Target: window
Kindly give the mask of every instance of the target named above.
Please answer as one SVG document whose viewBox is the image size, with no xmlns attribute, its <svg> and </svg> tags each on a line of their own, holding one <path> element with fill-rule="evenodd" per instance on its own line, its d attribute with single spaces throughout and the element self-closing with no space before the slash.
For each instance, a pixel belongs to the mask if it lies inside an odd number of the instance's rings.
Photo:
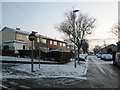
<svg viewBox="0 0 120 90">
<path fill-rule="evenodd" d="M 66 46 L 65 42 L 64 44 L 63 42 L 63 46 Z"/>
<path fill-rule="evenodd" d="M 37 38 L 37 42 L 40 42 L 40 40 L 41 39 Z"/>
<path fill-rule="evenodd" d="M 23 45 L 23 50 L 25 50 L 25 45 Z"/>
<path fill-rule="evenodd" d="M 46 44 L 46 39 L 42 39 L 42 41 L 41 42 L 45 44 Z"/>
<path fill-rule="evenodd" d="M 60 41 L 60 46 L 62 46 L 62 43 Z"/>
<path fill-rule="evenodd" d="M 57 43 L 58 42 L 54 41 L 54 45 L 57 45 Z"/>
<path fill-rule="evenodd" d="M 16 39 L 21 40 L 26 40 L 24 41 L 28 40 L 28 35 L 20 34 L 16 34 Z"/>
<path fill-rule="evenodd" d="M 50 44 L 52 45 L 52 40 L 50 40 Z"/>
<path fill-rule="evenodd" d="M 71 47 L 67 46 L 68 49 Z"/>
<path fill-rule="evenodd" d="M 73 49 L 74 49 L 73 45 L 72 48 Z"/>
</svg>

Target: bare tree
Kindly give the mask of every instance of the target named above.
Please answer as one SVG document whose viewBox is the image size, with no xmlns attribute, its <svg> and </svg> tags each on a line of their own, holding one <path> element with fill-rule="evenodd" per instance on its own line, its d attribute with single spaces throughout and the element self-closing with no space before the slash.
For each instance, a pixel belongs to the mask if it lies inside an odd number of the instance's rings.
<svg viewBox="0 0 120 90">
<path fill-rule="evenodd" d="M 66 18 L 63 22 L 62 21 L 60 25 L 56 27 L 57 29 L 58 30 L 66 34 L 71 42 L 72 42 L 76 45 L 78 50 L 77 49 L 78 53 L 78 61 L 79 59 L 79 52 L 82 45 L 83 38 L 84 40 L 87 35 L 92 33 L 92 29 L 94 28 L 94 23 L 96 19 L 92 18 L 89 18 L 87 14 L 83 14 L 80 12 L 78 17 L 77 19 L 76 15 L 74 11 L 76 10 L 72 10 L 66 13 L 65 14 Z"/>
<path fill-rule="evenodd" d="M 87 53 L 88 51 L 89 45 L 88 40 L 84 39 L 82 42 L 82 47 L 83 53 Z"/>
<path fill-rule="evenodd" d="M 119 21 L 118 25 L 113 26 L 111 32 L 120 39 L 119 32 L 120 34 L 120 23 Z"/>
<path fill-rule="evenodd" d="M 101 48 L 99 45 L 96 45 L 94 49 L 93 50 L 95 54 L 99 53 L 99 52 Z"/>
</svg>

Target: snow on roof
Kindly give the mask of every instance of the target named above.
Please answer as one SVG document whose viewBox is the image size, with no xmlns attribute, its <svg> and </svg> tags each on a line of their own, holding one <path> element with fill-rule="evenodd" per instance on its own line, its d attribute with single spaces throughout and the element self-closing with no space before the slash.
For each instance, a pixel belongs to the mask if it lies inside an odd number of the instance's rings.
<svg viewBox="0 0 120 90">
<path fill-rule="evenodd" d="M 8 40 L 4 42 L 6 43 L 10 43 L 14 42 L 19 43 L 26 43 L 26 42 L 18 40 Z"/>
<path fill-rule="evenodd" d="M 1 30 L 5 30 L 6 28 L 14 32 L 15 32 L 28 35 L 31 33 L 29 32 L 23 31 L 11 28 L 5 27 Z M 38 37 L 42 37 L 40 38 L 47 39 L 57 41 L 61 42 L 66 43 L 65 41 L 55 39 L 45 36 L 37 34 L 35 35 Z"/>
<path fill-rule="evenodd" d="M 64 42 L 65 42 L 69 45 L 74 46 L 75 44 L 69 40 L 64 40 Z"/>
<path fill-rule="evenodd" d="M 11 28 L 5 27 L 1 30 L 7 29 L 6 28 L 14 32 L 25 34 L 29 35 L 31 33 L 29 32 L 23 31 Z"/>
</svg>

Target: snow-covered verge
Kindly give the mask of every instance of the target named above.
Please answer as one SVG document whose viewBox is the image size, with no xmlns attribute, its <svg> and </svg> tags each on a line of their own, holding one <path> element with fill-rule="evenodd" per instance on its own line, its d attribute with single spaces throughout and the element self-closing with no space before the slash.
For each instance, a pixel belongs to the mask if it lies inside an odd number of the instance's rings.
<svg viewBox="0 0 120 90">
<path fill-rule="evenodd" d="M 66 77 L 71 78 L 86 79 L 83 75 L 85 75 L 87 71 L 88 64 L 87 60 L 86 62 L 80 62 L 80 64 L 77 64 L 77 68 L 74 68 L 74 60 L 72 60 L 72 61 L 66 64 L 42 64 L 41 63 L 40 68 L 39 70 L 39 66 L 38 64 L 34 64 L 34 72 L 31 72 L 31 64 L 16 64 L 6 63 L 2 64 L 3 68 L 2 69 L 2 78 L 51 78 Z"/>
<path fill-rule="evenodd" d="M 6 56 L 0 56 L 0 61 L 4 60 L 7 61 L 24 61 L 31 62 L 31 59 L 29 58 L 22 58 L 18 57 Z M 55 64 L 55 61 L 44 60 L 40 60 L 41 63 L 42 62 L 54 62 Z M 40 59 L 34 59 L 34 62 L 38 62 L 39 60 Z M 56 63 L 57 63 L 57 62 L 56 61 Z"/>
</svg>

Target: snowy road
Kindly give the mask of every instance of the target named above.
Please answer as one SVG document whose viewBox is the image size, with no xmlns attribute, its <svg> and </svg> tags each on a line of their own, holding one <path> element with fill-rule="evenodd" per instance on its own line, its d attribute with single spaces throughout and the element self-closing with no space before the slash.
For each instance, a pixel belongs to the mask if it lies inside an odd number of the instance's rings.
<svg viewBox="0 0 120 90">
<path fill-rule="evenodd" d="M 118 81 L 119 83 L 118 79 L 119 78 L 118 76 L 119 72 L 118 71 L 118 67 L 112 65 L 112 61 L 104 61 L 97 58 L 95 56 L 92 56 L 88 58 L 90 59 L 88 63 L 89 63 L 89 66 L 87 74 L 87 80 L 89 81 L 92 88 L 118 88 Z"/>
<path fill-rule="evenodd" d="M 111 61 L 106 61 L 100 60 L 94 56 L 90 56 L 89 55 L 88 60 L 86 63 L 87 67 L 86 71 L 87 70 L 86 74 L 78 73 L 75 74 L 71 73 L 70 72 L 77 72 L 80 67 L 81 69 L 81 65 L 76 71 L 73 69 L 74 70 L 69 70 L 69 72 L 69 73 L 64 71 L 68 71 L 68 67 L 70 69 L 71 64 L 72 66 L 72 62 L 67 65 L 63 66 L 58 66 L 58 67 L 53 69 L 54 72 L 54 70 L 58 70 L 59 71 L 62 70 L 69 76 L 67 77 L 50 77 L 44 78 L 46 77 L 30 78 L 4 78 L 3 80 L 3 84 L 5 87 L 12 88 L 14 90 L 19 89 L 19 90 L 23 89 L 27 89 L 44 88 L 113 88 L 112 90 L 119 87 L 119 81 L 118 81 L 120 73 L 120 69 L 118 67 L 114 66 L 113 66 Z M 48 73 L 43 72 L 45 73 L 42 74 L 48 74 L 49 72 L 48 72 L 51 69 L 47 70 L 47 71 Z M 57 72 L 56 75 L 61 75 L 64 73 L 60 74 L 60 71 L 59 73 L 59 74 Z M 82 75 L 82 77 L 78 78 L 79 75 Z M 45 71 L 45 67 L 43 64 L 43 68 Z M 48 68 L 50 68 L 49 64 L 47 67 Z M 70 76 L 73 75 L 74 75 L 74 78 Z M 58 68 L 61 69 L 59 70 L 58 69 Z M 62 67 L 63 69 L 60 68 Z M 51 75 L 51 73 L 49 74 L 50 75 Z M 65 68 L 67 69 L 64 69 Z"/>
</svg>

